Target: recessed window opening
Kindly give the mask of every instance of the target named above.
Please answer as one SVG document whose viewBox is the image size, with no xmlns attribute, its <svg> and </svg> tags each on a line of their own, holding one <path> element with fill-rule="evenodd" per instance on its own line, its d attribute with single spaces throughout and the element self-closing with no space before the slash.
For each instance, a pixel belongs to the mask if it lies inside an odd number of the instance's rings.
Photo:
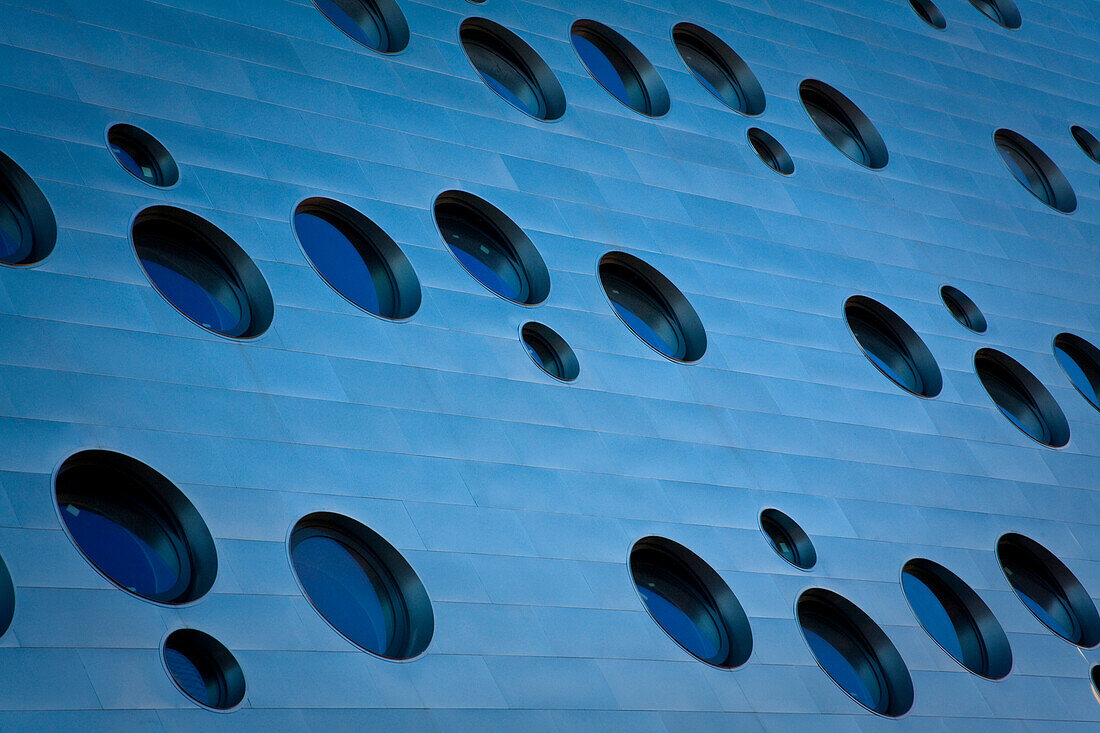
<svg viewBox="0 0 1100 733">
<path fill-rule="evenodd" d="M 1059 168 L 1041 149 L 1019 134 L 1007 129 L 1000 129 L 994 135 L 995 146 L 1002 160 L 1013 176 L 1033 195 L 1048 206 L 1064 213 L 1071 213 L 1076 209 L 1077 201 L 1073 188 Z"/>
<path fill-rule="evenodd" d="M 403 13 L 395 0 L 312 0 L 317 8 L 338 28 L 355 41 L 373 50 L 385 53 L 398 53 L 407 46 L 409 39 L 409 28 Z"/>
<path fill-rule="evenodd" d="M 1070 570 L 1048 550 L 1031 539 L 1011 532 L 1001 537 L 997 545 L 997 555 L 1006 578 L 1019 598 L 1038 620 L 1059 636 L 1080 647 L 1091 648 L 1100 643 L 1100 616 L 1090 596 Z"/>
<path fill-rule="evenodd" d="M 816 563 L 817 556 L 812 541 L 800 526 L 786 514 L 775 509 L 765 509 L 760 516 L 761 528 L 770 544 L 777 554 L 789 563 L 803 570 L 812 568 Z"/>
<path fill-rule="evenodd" d="M 109 148 L 120 165 L 136 178 L 150 185 L 158 187 L 169 187 L 175 184 L 179 178 L 178 168 L 173 158 L 160 142 L 148 133 L 134 126 L 126 124 L 118 124 L 111 127 L 108 133 Z"/>
<path fill-rule="evenodd" d="M 1080 126 L 1074 125 L 1071 129 L 1071 133 L 1074 139 L 1082 150 L 1089 158 L 1095 162 L 1100 163 L 1100 141 L 1088 130 Z"/>
<path fill-rule="evenodd" d="M 210 532 L 190 501 L 161 474 L 134 459 L 110 451 L 90 450 L 76 454 L 64 462 L 56 477 L 56 497 L 62 522 L 71 538 L 90 563 L 112 582 L 130 593 L 159 603 L 180 604 L 197 600 L 209 591 L 217 572 L 217 555 Z"/>
<path fill-rule="evenodd" d="M 23 266 L 36 264 L 51 253 L 56 242 L 57 226 L 51 207 L 40 190 L 30 177 L 13 161 L 0 152 L 0 264 Z"/>
<path fill-rule="evenodd" d="M 758 128 L 750 128 L 747 133 L 748 140 L 754 151 L 766 165 L 775 171 L 783 175 L 791 175 L 794 171 L 794 163 L 790 156 L 782 145 L 770 134 Z"/>
<path fill-rule="evenodd" d="M 815 80 L 805 80 L 800 85 L 800 97 L 807 112 L 815 125 L 826 139 L 853 161 L 865 167 L 876 170 L 885 167 L 888 162 L 888 153 L 884 142 L 873 124 L 853 102 L 831 86 Z"/>
<path fill-rule="evenodd" d="M 1100 410 L 1100 349 L 1078 336 L 1068 333 L 1062 333 L 1055 338 L 1053 347 L 1056 359 L 1076 389 L 1095 408 Z"/>
<path fill-rule="evenodd" d="M 649 536 L 635 544 L 630 553 L 630 568 L 637 589 L 648 612 L 667 634 L 690 654 L 711 665 L 728 668 L 741 666 L 748 660 L 752 649 L 752 635 L 744 611 L 729 587 L 714 570 L 690 550 L 670 540 Z"/>
<path fill-rule="evenodd" d="M 969 0 L 971 5 L 996 23 L 1008 29 L 1018 29 L 1021 25 L 1022 21 L 1020 13 L 1013 0 Z"/>
<path fill-rule="evenodd" d="M 620 34 L 606 26 L 590 20 L 580 20 L 573 24 L 571 31 L 571 40 L 575 50 L 591 76 L 619 101 L 638 112 L 647 116 L 658 117 L 667 113 L 671 106 L 667 90 L 657 71 L 641 52 Z"/>
<path fill-rule="evenodd" d="M 989 348 L 979 350 L 975 357 L 975 366 L 980 380 L 998 410 L 1019 429 L 1031 438 L 1049 447 L 1061 447 L 1067 444 L 1070 436 L 1070 429 L 1063 412 L 1049 392 L 1032 374 L 1016 361 L 1001 352 Z"/>
<path fill-rule="evenodd" d="M 862 296 L 853 296 L 845 303 L 845 316 L 852 334 L 868 359 L 886 376 L 907 391 L 923 397 L 935 397 L 942 390 L 942 376 L 934 358 L 923 341 L 905 322 L 892 311 L 876 301 Z"/>
<path fill-rule="evenodd" d="M 931 0 L 909 0 L 910 4 L 917 15 L 929 25 L 939 30 L 945 29 L 947 24 L 944 16 L 935 3 Z"/>
<path fill-rule="evenodd" d="M 489 87 L 513 106 L 534 118 L 546 121 L 556 120 L 564 114 L 566 106 L 564 91 L 552 71 L 528 44 L 506 28 L 485 19 L 473 18 L 462 22 L 460 37 L 465 51 L 474 68 Z"/>
<path fill-rule="evenodd" d="M 556 379 L 567 382 L 575 380 L 579 374 L 579 363 L 573 350 L 558 334 L 548 327 L 539 323 L 531 322 L 524 325 L 521 330 L 521 336 L 524 347 L 535 364 L 548 374 Z"/>
<path fill-rule="evenodd" d="M 348 206 L 328 199 L 314 198 L 305 201 L 297 207 L 294 216 L 294 229 L 308 259 L 324 280 L 341 295 L 356 306 L 383 318 L 398 320 L 410 318 L 418 310 L 421 300 L 420 285 L 412 266 L 395 242 L 376 224 Z"/>
<path fill-rule="evenodd" d="M 1100 663 L 1092 666 L 1090 673 L 1090 677 L 1092 684 L 1094 697 L 1100 702 Z"/>
<path fill-rule="evenodd" d="M 940 289 L 941 297 L 945 306 L 958 323 L 976 333 L 984 333 L 987 328 L 987 322 L 981 311 L 973 301 L 962 291 L 946 284 Z"/>
<path fill-rule="evenodd" d="M 14 584 L 6 563 L 0 557 L 0 638 L 6 633 L 14 617 L 15 605 L 15 591 Z"/>
<path fill-rule="evenodd" d="M 680 23 L 673 30 L 674 43 L 688 69 L 700 84 L 719 100 L 732 109 L 746 115 L 755 116 L 763 113 L 766 103 L 764 92 L 758 80 L 746 63 L 721 39 L 701 27 L 688 23 Z"/>
<path fill-rule="evenodd" d="M 165 641 L 162 652 L 165 665 L 172 680 L 183 693 L 202 706 L 216 710 L 228 710 L 234 708 L 242 702 L 245 694 L 245 680 L 240 666 L 231 653 L 218 641 L 205 633 L 192 629 L 180 629 L 171 633 Z"/>
</svg>

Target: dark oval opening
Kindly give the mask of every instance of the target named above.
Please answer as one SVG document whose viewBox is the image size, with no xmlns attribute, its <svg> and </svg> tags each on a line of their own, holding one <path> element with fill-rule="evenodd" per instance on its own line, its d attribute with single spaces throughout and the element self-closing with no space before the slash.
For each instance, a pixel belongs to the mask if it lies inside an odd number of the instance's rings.
<svg viewBox="0 0 1100 733">
<path fill-rule="evenodd" d="M 548 121 L 556 120 L 564 114 L 566 107 L 564 91 L 555 75 L 533 49 L 513 32 L 497 24 L 482 18 L 472 18 L 462 22 L 460 36 L 466 55 L 482 79 L 491 89 L 517 109 L 537 119 Z"/>
<path fill-rule="evenodd" d="M 774 551 L 787 562 L 803 570 L 811 569 L 816 563 L 817 558 L 816 551 L 811 540 L 802 528 L 786 514 L 776 509 L 765 509 L 760 516 L 760 526 Z"/>
<path fill-rule="evenodd" d="M 383 53 L 396 53 L 402 51 L 409 42 L 409 28 L 403 13 L 395 0 L 313 0 L 316 7 L 338 28 L 350 38 L 371 49 Z"/>
<path fill-rule="evenodd" d="M 1055 357 L 1078 392 L 1095 408 L 1100 410 L 1100 349 L 1089 342 L 1073 334 L 1063 332 L 1055 338 L 1053 346 Z"/>
<path fill-rule="evenodd" d="M 993 21 L 1008 29 L 1017 29 L 1021 27 L 1022 19 L 1019 11 L 1013 0 L 969 0 L 971 5 Z"/>
<path fill-rule="evenodd" d="M 1077 199 L 1072 187 L 1059 168 L 1041 149 L 1019 134 L 1007 129 L 1000 129 L 994 135 L 995 146 L 1002 160 L 1016 180 L 1044 204 L 1064 213 L 1071 213 L 1077 208 Z"/>
<path fill-rule="evenodd" d="M 702 661 L 717 667 L 730 668 L 742 666 L 748 659 L 752 650 L 752 636 L 748 621 L 740 604 L 728 586 L 714 570 L 690 550 L 670 540 L 658 537 L 647 537 L 634 544 L 630 556 L 630 569 L 637 589 L 647 610 L 660 627 L 686 651 Z"/>
<path fill-rule="evenodd" d="M 902 319 L 881 303 L 862 296 L 853 296 L 846 302 L 844 312 L 849 327 L 858 345 L 875 367 L 892 381 L 911 393 L 928 398 L 937 396 L 942 388 L 942 375 L 934 358 L 923 341 Z"/>
<path fill-rule="evenodd" d="M 794 165 L 793 161 L 785 149 L 773 136 L 758 128 L 750 128 L 746 134 L 753 150 L 764 163 L 773 170 L 783 175 L 791 175 L 794 171 Z"/>
<path fill-rule="evenodd" d="M 637 48 L 620 34 L 604 25 L 590 20 L 580 20 L 573 24 L 571 31 L 571 43 L 590 75 L 613 96 L 625 105 L 644 115 L 658 117 L 667 113 L 670 107 L 670 99 L 663 81 L 656 70 Z"/>
<path fill-rule="evenodd" d="M 911 6 L 917 15 L 929 25 L 939 30 L 945 29 L 947 25 L 946 19 L 935 3 L 930 0 L 909 0 Z"/>
<path fill-rule="evenodd" d="M 169 187 L 175 185 L 179 178 L 179 170 L 171 155 L 163 145 L 150 134 L 134 126 L 126 124 L 118 124 L 111 127 L 108 133 L 108 142 L 110 150 L 121 166 L 136 178 L 150 185 L 158 187 Z"/>
<path fill-rule="evenodd" d="M 1071 133 L 1075 141 L 1086 155 L 1095 162 L 1100 163 L 1100 141 L 1088 130 L 1080 126 L 1071 126 Z"/>
<path fill-rule="evenodd" d="M 766 105 L 766 99 L 759 81 L 739 55 L 723 41 L 712 33 L 694 24 L 681 23 L 673 28 L 673 41 L 686 66 L 700 84 L 725 105 L 740 113 L 751 116 L 762 115 Z"/>
<path fill-rule="evenodd" d="M 527 352 L 536 365 L 552 377 L 561 381 L 574 381 L 579 375 L 579 363 L 573 349 L 554 331 L 541 323 L 531 322 L 524 325 L 521 330 L 521 338 Z"/>
<path fill-rule="evenodd" d="M 171 633 L 165 641 L 162 652 L 165 665 L 171 678 L 181 692 L 202 706 L 217 710 L 228 710 L 234 708 L 243 701 L 245 693 L 245 680 L 240 665 L 226 647 L 209 635 L 193 629 L 180 629 Z"/>
<path fill-rule="evenodd" d="M 945 285 L 940 289 L 941 297 L 945 306 L 958 323 L 976 333 L 984 333 L 987 329 L 987 321 L 978 306 L 962 291 L 952 286 Z"/>
<path fill-rule="evenodd" d="M 875 170 L 883 168 L 888 164 L 888 152 L 881 136 L 866 115 L 849 99 L 831 86 L 815 80 L 804 80 L 799 87 L 801 101 L 814 124 L 826 139 L 849 158 L 860 165 Z"/>
<path fill-rule="evenodd" d="M 47 257 L 52 251 L 56 243 L 57 227 L 53 212 L 47 200 L 33 180 L 10 158 L 0 152 L 0 264 L 23 266 L 36 264 Z"/>
<path fill-rule="evenodd" d="M 979 378 L 997 409 L 1019 429 L 1034 440 L 1050 447 L 1061 447 L 1069 443 L 1070 429 L 1063 412 L 1049 392 L 1028 370 L 1010 357 L 996 350 L 986 348 L 978 351 L 975 357 L 975 366 Z"/>
</svg>

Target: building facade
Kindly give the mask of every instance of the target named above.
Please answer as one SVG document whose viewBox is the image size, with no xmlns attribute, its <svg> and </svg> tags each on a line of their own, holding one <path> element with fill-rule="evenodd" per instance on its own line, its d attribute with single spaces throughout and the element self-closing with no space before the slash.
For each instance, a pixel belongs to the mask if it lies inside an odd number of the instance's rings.
<svg viewBox="0 0 1100 733">
<path fill-rule="evenodd" d="M 1089 0 L 483 0 L 0 0 L 0 622 L 0 730 L 530 730 L 534 731 L 909 730 L 1085 731 L 1100 725 L 1100 399 L 1100 4 Z"/>
</svg>

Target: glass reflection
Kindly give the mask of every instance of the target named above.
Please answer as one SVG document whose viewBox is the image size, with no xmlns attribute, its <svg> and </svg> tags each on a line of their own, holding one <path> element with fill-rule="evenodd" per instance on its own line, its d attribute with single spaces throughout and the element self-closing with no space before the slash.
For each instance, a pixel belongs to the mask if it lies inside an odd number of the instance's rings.
<svg viewBox="0 0 1100 733">
<path fill-rule="evenodd" d="M 635 104 L 623 75 L 613 59 L 618 53 L 607 47 L 606 42 L 596 43 L 586 34 L 573 33 L 571 37 L 572 43 L 582 61 L 592 76 L 614 96 L 624 104 L 637 108 Z M 624 62 L 620 61 L 619 66 Z"/>
<path fill-rule="evenodd" d="M 1047 626 L 1057 634 L 1073 642 L 1081 638 L 1081 629 L 1078 619 L 1063 591 L 1061 585 L 1036 557 L 1029 552 L 1013 543 L 1002 543 L 997 550 L 1006 576 L 1020 600 Z"/>
</svg>

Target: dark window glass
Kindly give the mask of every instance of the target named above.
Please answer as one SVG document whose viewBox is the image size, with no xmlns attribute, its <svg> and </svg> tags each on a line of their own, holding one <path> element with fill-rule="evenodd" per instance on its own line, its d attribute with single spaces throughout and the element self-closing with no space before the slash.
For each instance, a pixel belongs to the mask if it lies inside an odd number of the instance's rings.
<svg viewBox="0 0 1100 733">
<path fill-rule="evenodd" d="M 770 543 L 777 553 L 792 564 L 798 565 L 798 559 L 793 540 L 779 524 L 772 519 L 766 517 L 761 521 L 766 535 Z"/>
<path fill-rule="evenodd" d="M 1081 628 L 1076 614 L 1061 585 L 1048 568 L 1032 553 L 1015 543 L 1001 542 L 998 547 L 998 554 L 1004 573 L 1020 599 L 1040 621 L 1061 636 L 1075 643 L 1081 638 Z"/>
<path fill-rule="evenodd" d="M 33 242 L 30 223 L 17 200 L 3 188 L 0 181 L 0 261 L 8 263 L 19 263 L 26 259 L 31 253 Z"/>
<path fill-rule="evenodd" d="M 530 285 L 526 274 L 506 235 L 488 219 L 469 206 L 455 202 L 440 202 L 436 208 L 436 218 L 438 226 L 446 244 L 466 270 L 491 291 L 513 302 L 526 303 L 531 297 Z"/>
<path fill-rule="evenodd" d="M 1049 429 L 1039 408 L 1027 390 L 1012 373 L 995 363 L 987 363 L 981 375 L 983 384 L 999 411 L 1021 430 L 1039 442 L 1048 443 L 1052 440 Z"/>
<path fill-rule="evenodd" d="M 971 5 L 995 22 L 1009 29 L 1018 29 L 1021 25 L 1021 17 L 1018 9 L 1012 0 L 970 0 Z"/>
<path fill-rule="evenodd" d="M 810 569 L 816 564 L 817 554 L 812 542 L 808 536 L 796 522 L 787 515 L 775 509 L 765 509 L 760 516 L 761 528 L 772 547 L 778 554 L 790 563 L 802 569 Z"/>
<path fill-rule="evenodd" d="M 390 317 L 395 310 L 396 300 L 390 271 L 373 247 L 345 223 L 334 218 L 317 213 L 299 212 L 294 217 L 295 229 L 308 257 L 317 269 L 336 290 L 357 305 L 375 314 Z"/>
<path fill-rule="evenodd" d="M 910 4 L 918 16 L 927 23 L 933 27 L 941 30 L 946 28 L 946 20 L 942 13 L 932 0 L 910 0 Z"/>
<path fill-rule="evenodd" d="M 554 378 L 564 381 L 571 381 L 579 375 L 579 365 L 573 351 L 565 341 L 555 332 L 542 324 L 532 322 L 524 325 L 521 331 L 521 338 L 525 348 L 534 362 Z"/>
<path fill-rule="evenodd" d="M 847 156 L 864 166 L 869 166 L 870 158 L 868 150 L 852 122 L 844 111 L 828 97 L 822 94 L 812 93 L 804 95 L 805 106 L 815 124 L 824 136 Z"/>
<path fill-rule="evenodd" d="M 186 694 L 204 705 L 211 706 L 217 701 L 212 699 L 203 676 L 194 662 L 184 653 L 177 649 L 166 646 L 164 650 L 165 662 L 173 679 Z"/>
<path fill-rule="evenodd" d="M 917 617 L 928 632 L 945 651 L 957 660 L 964 661 L 964 652 L 959 632 L 956 628 L 956 622 L 962 625 L 971 623 L 968 614 L 956 596 L 933 576 L 923 573 L 908 571 L 902 574 L 903 589 Z"/>
<path fill-rule="evenodd" d="M 560 85 L 552 72 L 530 46 L 512 32 L 490 21 L 474 17 L 463 22 L 460 31 L 460 36 L 467 55 L 476 70 L 486 84 L 512 105 L 529 115 L 542 120 L 558 119 L 565 112 L 565 97 Z"/>
<path fill-rule="evenodd" d="M 609 92 L 621 102 L 636 109 L 645 105 L 645 101 L 641 91 L 641 83 L 628 61 L 617 52 L 611 44 L 590 32 L 573 32 L 571 39 L 575 49 L 591 75 Z"/>
<path fill-rule="evenodd" d="M 863 705 L 871 709 L 877 709 L 883 701 L 883 684 L 877 672 L 872 654 L 858 636 L 856 632 L 834 618 L 817 614 L 805 614 L 802 623 L 807 642 L 820 665 L 846 692 Z"/>
<path fill-rule="evenodd" d="M 387 33 L 384 21 L 372 2 L 361 0 L 313 0 L 328 19 L 350 37 L 360 43 L 373 49 L 382 50 L 388 43 Z"/>
<path fill-rule="evenodd" d="M 245 688 L 242 670 L 230 652 L 217 640 L 202 632 L 192 629 L 180 629 L 168 635 L 163 648 L 163 659 L 170 676 L 181 691 L 200 705 L 219 710 L 227 710 L 236 706 L 244 699 Z"/>
<path fill-rule="evenodd" d="M 127 124 L 118 124 L 111 127 L 108 133 L 108 147 L 121 166 L 136 178 L 156 187 L 166 187 L 174 185 L 179 180 L 179 170 L 173 158 L 164 146 L 151 135 L 140 128 Z"/>
<path fill-rule="evenodd" d="M 133 175 L 153 185 L 159 185 L 157 181 L 157 171 L 155 165 L 141 151 L 115 141 L 110 146 L 111 150 L 120 163 Z"/>
<path fill-rule="evenodd" d="M 685 351 L 685 343 L 679 326 L 658 292 L 646 281 L 634 272 L 622 267 L 606 267 L 601 270 L 601 281 L 617 314 L 641 339 L 658 351 L 673 358 L 682 359 Z"/>
<path fill-rule="evenodd" d="M 1002 141 L 997 145 L 999 153 L 1013 175 L 1018 181 L 1043 201 L 1050 203 L 1054 201 L 1054 194 L 1046 177 L 1039 166 L 1019 147 L 1008 141 Z"/>
<path fill-rule="evenodd" d="M 1059 335 L 1054 342 L 1054 355 L 1076 389 L 1096 408 L 1100 410 L 1100 350 L 1081 338 L 1068 333 Z"/>
<path fill-rule="evenodd" d="M 977 306 L 966 294 L 954 287 L 945 285 L 941 289 L 941 297 L 945 305 L 955 320 L 966 328 L 977 333 L 984 333 L 987 328 L 987 323 L 985 317 Z"/>
<path fill-rule="evenodd" d="M 913 358 L 905 344 L 892 327 L 881 318 L 869 310 L 861 308 L 849 308 L 847 312 L 849 325 L 867 357 L 889 378 L 906 389 L 917 394 L 923 394 L 925 389 L 921 375 Z"/>
<path fill-rule="evenodd" d="M 1074 125 L 1071 129 L 1071 133 L 1074 139 L 1085 154 L 1093 161 L 1100 163 L 1100 141 L 1088 130 L 1080 126 Z"/>
<path fill-rule="evenodd" d="M 753 128 L 747 131 L 747 137 L 754 151 L 766 165 L 782 175 L 791 175 L 794 171 L 794 164 L 790 156 L 780 143 L 773 136 L 758 128 Z"/>
<path fill-rule="evenodd" d="M 699 83 L 719 100 L 732 109 L 747 115 L 759 115 L 764 111 L 766 100 L 759 82 L 747 65 L 724 41 L 703 28 L 689 23 L 680 23 L 673 30 L 674 43 L 686 66 Z"/>
<path fill-rule="evenodd" d="M 1071 184 L 1053 161 L 1036 145 L 1019 134 L 1007 129 L 1001 129 L 994 134 L 994 142 L 999 155 L 1015 179 L 1044 204 L 1064 213 L 1071 213 L 1076 209 L 1077 200 Z"/>
</svg>

